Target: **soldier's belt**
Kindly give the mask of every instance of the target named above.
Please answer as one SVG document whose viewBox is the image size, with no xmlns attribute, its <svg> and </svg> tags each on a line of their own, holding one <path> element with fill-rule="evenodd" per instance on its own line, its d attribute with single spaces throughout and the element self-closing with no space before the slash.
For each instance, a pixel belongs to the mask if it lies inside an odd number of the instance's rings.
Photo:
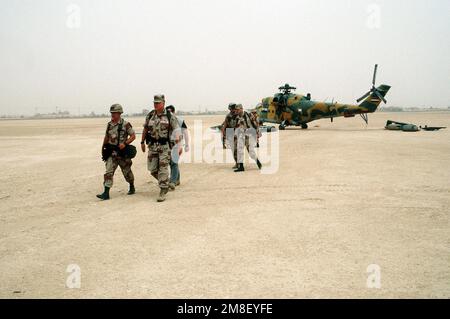
<svg viewBox="0 0 450 319">
<path fill-rule="evenodd" d="M 170 142 L 168 138 L 163 138 L 155 139 L 151 137 L 148 138 L 148 143 L 151 145 L 157 144 L 161 145 L 165 145 L 169 143 Z"/>
</svg>

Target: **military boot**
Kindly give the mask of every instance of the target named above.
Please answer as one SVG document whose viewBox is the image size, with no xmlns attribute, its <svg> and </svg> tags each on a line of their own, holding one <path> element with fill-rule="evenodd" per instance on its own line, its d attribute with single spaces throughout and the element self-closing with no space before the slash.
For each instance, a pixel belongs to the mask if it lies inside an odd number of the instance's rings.
<svg viewBox="0 0 450 319">
<path fill-rule="evenodd" d="M 157 199 L 157 202 L 164 202 L 166 199 L 166 194 L 168 193 L 168 189 L 161 189 L 159 196 Z"/>
<path fill-rule="evenodd" d="M 98 198 L 104 200 L 108 200 L 110 199 L 109 192 L 110 188 L 105 186 L 104 188 L 104 192 L 101 194 L 96 195 L 97 197 Z"/>
<path fill-rule="evenodd" d="M 176 184 L 171 182 L 167 185 L 169 185 L 169 189 L 170 191 L 174 191 L 176 188 Z"/>
<path fill-rule="evenodd" d="M 129 192 L 128 190 L 128 195 L 132 195 L 135 194 L 136 190 L 135 192 L 135 188 L 134 184 L 130 183 Z"/>
<path fill-rule="evenodd" d="M 243 163 L 239 163 L 238 166 L 238 168 L 233 171 L 236 172 L 241 172 L 245 171 L 244 166 L 244 164 Z"/>
<path fill-rule="evenodd" d="M 260 163 L 259 159 L 257 159 L 256 162 L 257 165 L 260 170 L 261 170 L 262 166 L 261 161 Z"/>
</svg>

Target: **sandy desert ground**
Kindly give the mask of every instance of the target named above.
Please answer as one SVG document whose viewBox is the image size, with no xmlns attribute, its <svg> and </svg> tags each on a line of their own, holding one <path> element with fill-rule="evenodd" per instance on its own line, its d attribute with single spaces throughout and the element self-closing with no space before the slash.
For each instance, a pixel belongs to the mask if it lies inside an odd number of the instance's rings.
<svg viewBox="0 0 450 319">
<path fill-rule="evenodd" d="M 0 215 L 0 298 L 92 298 L 97 297 L 160 298 L 339 298 L 450 297 L 450 130 L 410 133 L 383 130 L 386 119 L 450 127 L 450 113 L 375 113 L 367 126 L 358 118 L 315 121 L 308 130 L 289 129 L 280 133 L 280 167 L 276 174 L 261 175 L 252 162 L 244 174 L 234 174 L 229 164 L 182 164 L 182 185 L 161 204 L 156 203 L 158 188 L 146 169 L 146 157 L 140 152 L 133 165 L 138 194 L 126 196 L 127 186 L 119 169 L 116 173 L 111 202 L 101 202 L 94 196 L 101 191 L 104 166 L 98 156 L 107 119 L 32 120 L 0 121 L 1 154 Z M 72 263 L 81 268 L 81 289 L 66 288 L 67 268 Z M 381 272 L 381 289 L 367 288 L 367 267 L 372 264 L 379 265 Z M 221 122 L 222 117 L 186 117 L 189 126 L 196 119 L 201 119 L 205 128 Z M 130 118 L 139 131 L 144 118 Z"/>
</svg>

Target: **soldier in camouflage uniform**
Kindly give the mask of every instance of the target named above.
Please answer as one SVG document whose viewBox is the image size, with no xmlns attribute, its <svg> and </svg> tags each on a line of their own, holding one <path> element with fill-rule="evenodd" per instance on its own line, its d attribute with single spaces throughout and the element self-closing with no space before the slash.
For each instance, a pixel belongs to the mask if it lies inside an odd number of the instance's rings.
<svg viewBox="0 0 450 319">
<path fill-rule="evenodd" d="M 154 105 L 155 109 L 148 114 L 145 121 L 141 144 L 142 151 L 145 152 L 146 137 L 148 136 L 147 142 L 149 150 L 148 155 L 148 169 L 153 177 L 158 180 L 160 190 L 160 194 L 157 200 L 159 202 L 165 201 L 169 186 L 169 167 L 171 156 L 171 149 L 170 140 L 171 134 L 175 134 L 174 140 L 177 144 L 179 141 L 179 127 L 178 122 L 175 116 L 165 111 L 165 99 L 164 95 L 156 95 L 154 98 Z"/>
<path fill-rule="evenodd" d="M 102 153 L 105 145 L 109 144 L 117 147 L 122 150 L 134 141 L 136 136 L 131 124 L 120 117 L 124 110 L 120 104 L 115 104 L 110 107 L 111 121 L 108 123 L 102 147 Z M 109 191 L 113 184 L 113 175 L 119 165 L 125 178 L 129 185 L 129 190 L 128 195 L 131 195 L 135 193 L 134 180 L 134 176 L 131 169 L 132 163 L 131 159 L 120 157 L 117 151 L 113 151 L 110 157 L 106 159 L 106 171 L 104 175 L 104 193 L 96 195 L 99 199 L 106 200 L 110 200 Z"/>
<path fill-rule="evenodd" d="M 252 126 L 255 128 L 256 132 L 256 136 L 257 140 L 256 147 L 259 148 L 259 139 L 261 138 L 262 134 L 260 128 L 260 122 L 256 107 L 253 109 L 252 109 L 249 115 L 250 115 L 250 119 L 252 123 Z"/>
<path fill-rule="evenodd" d="M 228 144 L 232 148 L 233 156 L 235 163 L 234 169 L 238 169 L 237 158 L 237 139 L 234 133 L 237 124 L 236 119 L 237 119 L 236 110 L 236 103 L 230 103 L 228 107 L 229 111 L 222 125 L 221 133 L 222 133 L 223 148 L 226 149 Z M 226 133 L 228 128 L 228 134 Z"/>
<path fill-rule="evenodd" d="M 245 112 L 242 105 L 238 104 L 236 107 L 236 128 L 235 133 L 237 141 L 237 160 L 238 166 L 235 172 L 240 172 L 244 171 L 244 145 L 247 150 L 251 158 L 255 160 L 258 167 L 260 170 L 262 167 L 262 165 L 257 157 L 255 150 L 255 146 L 257 142 L 257 137 L 259 133 L 259 128 L 258 123 L 255 122 L 255 118 L 250 115 L 249 113 Z"/>
</svg>

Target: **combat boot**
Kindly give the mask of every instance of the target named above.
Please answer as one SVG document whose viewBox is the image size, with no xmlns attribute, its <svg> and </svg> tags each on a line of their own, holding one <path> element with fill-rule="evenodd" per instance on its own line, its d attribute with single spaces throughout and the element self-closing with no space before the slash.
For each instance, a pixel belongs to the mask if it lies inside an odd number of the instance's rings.
<svg viewBox="0 0 450 319">
<path fill-rule="evenodd" d="M 136 190 L 135 192 L 135 188 L 134 184 L 131 184 L 130 182 L 129 192 L 128 190 L 128 195 L 132 195 L 135 194 Z"/>
<path fill-rule="evenodd" d="M 170 191 L 174 191 L 176 187 L 177 186 L 173 183 L 171 182 L 168 184 L 169 188 Z"/>
<path fill-rule="evenodd" d="M 102 200 L 108 200 L 110 199 L 109 192 L 110 188 L 105 186 L 104 188 L 104 192 L 101 194 L 96 195 L 97 197 L 98 198 Z"/>
<path fill-rule="evenodd" d="M 233 171 L 235 172 L 241 172 L 245 171 L 244 166 L 243 162 L 242 164 L 241 162 L 239 165 L 238 163 L 238 168 Z"/>
<path fill-rule="evenodd" d="M 261 170 L 262 166 L 261 161 L 260 163 L 259 159 L 257 159 L 256 162 L 257 165 L 260 170 Z"/>
<path fill-rule="evenodd" d="M 159 196 L 157 200 L 157 202 L 164 202 L 166 199 L 166 194 L 168 193 L 168 189 L 161 189 Z"/>
<path fill-rule="evenodd" d="M 180 184 L 180 180 L 178 180 L 175 184 L 175 186 L 179 186 Z"/>
</svg>

